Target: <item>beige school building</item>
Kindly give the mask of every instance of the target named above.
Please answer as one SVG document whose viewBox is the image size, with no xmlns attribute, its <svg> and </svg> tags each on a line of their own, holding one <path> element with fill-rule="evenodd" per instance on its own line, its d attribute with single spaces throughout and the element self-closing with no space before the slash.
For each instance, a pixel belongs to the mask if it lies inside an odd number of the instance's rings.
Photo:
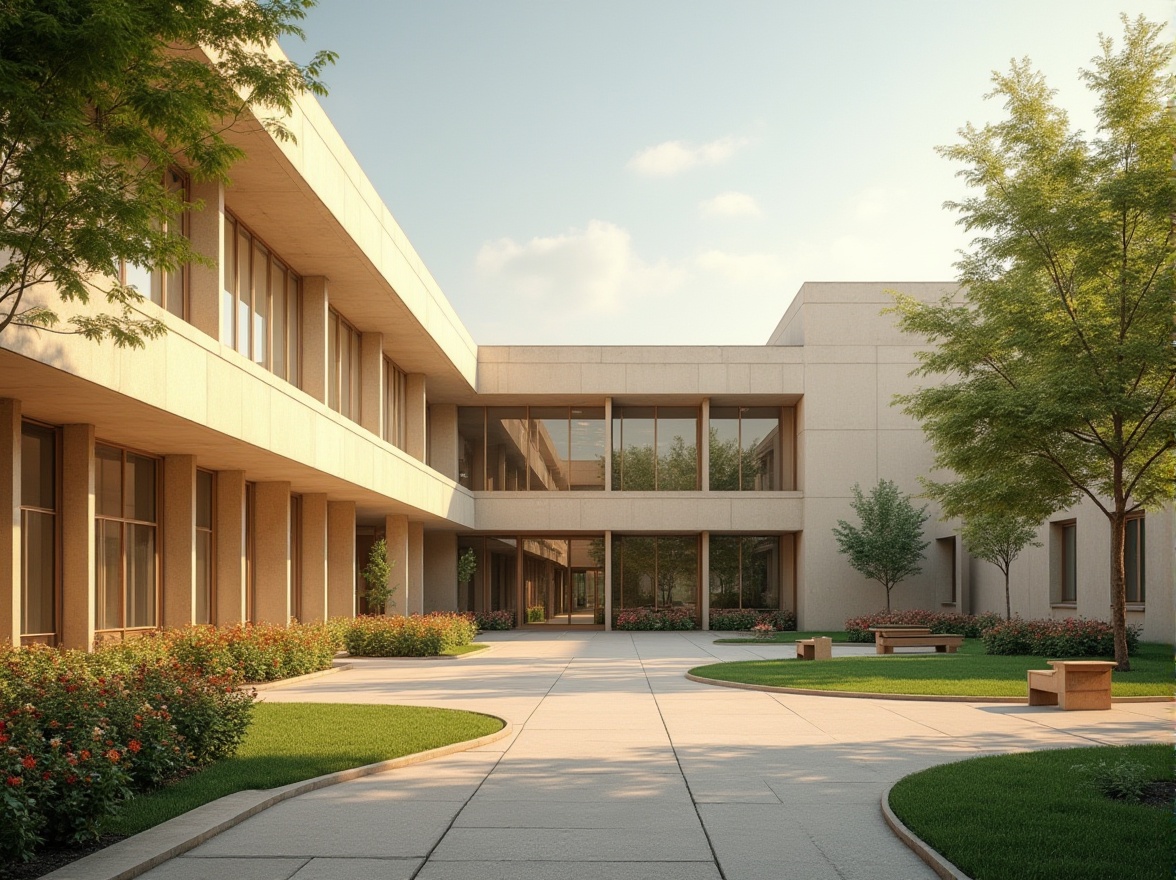
<svg viewBox="0 0 1176 880">
<path fill-rule="evenodd" d="M 883 607 L 883 588 L 853 571 L 837 550 L 832 528 L 851 516 L 851 488 L 889 478 L 914 495 L 932 460 L 919 426 L 890 402 L 911 387 L 919 340 L 902 335 L 882 311 L 893 288 L 929 300 L 953 290 L 949 283 L 808 283 L 761 346 L 658 346 L 654 326 L 647 346 L 478 346 L 315 100 L 303 97 L 289 122 L 298 143 L 277 142 L 262 130 L 234 136 L 247 153 L 228 187 L 171 178 L 207 207 L 185 218 L 183 231 L 212 264 L 129 279 L 151 295 L 140 311 L 166 321 L 168 334 L 136 351 L 11 326 L 0 335 L 0 564 L 0 642 L 42 642 L 77 647 L 154 628 L 199 623 L 312 621 L 364 611 L 359 573 L 372 542 L 385 537 L 393 563 L 394 613 L 501 609 L 523 626 L 608 629 L 626 608 L 687 608 L 705 629 L 713 612 L 729 608 L 794 610 L 802 629 L 840 629 L 846 617 Z M 1013 610 L 1024 617 L 1109 617 L 1109 525 L 1091 504 L 1055 515 L 1013 567 Z M 894 589 L 895 607 L 972 612 L 1003 610 L 1003 578 L 993 566 L 972 559 L 932 506 L 924 571 Z M 1153 640 L 1174 640 L 1174 519 L 1171 507 L 1140 515 L 1128 528 L 1129 620 Z M 473 553 L 475 571 L 459 584 L 458 558 Z M 52 290 L 33 293 L 60 310 Z"/>
</svg>

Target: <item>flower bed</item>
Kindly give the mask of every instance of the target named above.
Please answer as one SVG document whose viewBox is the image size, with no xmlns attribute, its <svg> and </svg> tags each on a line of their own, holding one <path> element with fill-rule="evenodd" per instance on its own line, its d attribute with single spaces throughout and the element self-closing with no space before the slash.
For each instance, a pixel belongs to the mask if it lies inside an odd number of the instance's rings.
<svg viewBox="0 0 1176 880">
<path fill-rule="evenodd" d="M 477 624 L 466 614 L 436 612 L 424 615 L 396 616 L 363 616 L 347 622 L 342 628 L 343 645 L 352 656 L 402 657 L 407 656 L 436 656 L 453 647 L 470 644 L 477 633 Z"/>
<path fill-rule="evenodd" d="M 546 619 L 546 612 L 544 606 L 540 605 L 535 605 L 526 607 L 526 619 L 527 623 L 543 623 Z"/>
<path fill-rule="evenodd" d="M 898 625 L 927 626 L 932 633 L 950 633 L 963 635 L 967 638 L 979 638 L 987 629 L 1002 623 L 1002 618 L 995 614 L 968 615 L 955 613 L 945 613 L 916 609 L 899 611 L 883 611 L 846 620 L 844 626 L 850 642 L 874 642 L 874 634 L 870 632 L 869 627 L 889 624 Z"/>
<path fill-rule="evenodd" d="M 712 631 L 754 631 L 756 626 L 765 623 L 771 625 L 775 631 L 795 631 L 797 626 L 796 615 L 790 611 L 767 611 L 740 609 L 718 609 L 710 611 L 709 626 Z"/>
<path fill-rule="evenodd" d="M 983 635 L 986 653 L 1000 655 L 1030 655 L 1057 658 L 1090 657 L 1108 657 L 1114 655 L 1114 632 L 1111 623 L 1078 617 L 1055 620 L 1023 620 L 1019 618 L 1000 623 L 986 630 Z M 1128 652 L 1133 654 L 1138 646 L 1140 629 L 1130 625 L 1127 629 Z"/>
<path fill-rule="evenodd" d="M 506 610 L 467 612 L 467 616 L 473 620 L 478 630 L 485 631 L 500 631 L 513 629 L 516 625 L 516 620 L 514 612 Z"/>
<path fill-rule="evenodd" d="M 121 646 L 100 649 L 92 654 L 34 646 L 24 649 L 0 648 L 0 845 L 0 860 L 24 860 L 42 843 L 75 843 L 95 838 L 102 822 L 134 791 L 146 790 L 191 768 L 234 753 L 244 735 L 251 715 L 253 695 L 239 689 L 240 675 L 206 675 L 170 656 L 144 651 L 141 657 Z"/>
<path fill-rule="evenodd" d="M 668 631 L 692 630 L 696 628 L 696 618 L 692 609 L 671 607 L 658 609 L 650 608 L 625 609 L 614 616 L 614 629 L 629 631 Z"/>
</svg>

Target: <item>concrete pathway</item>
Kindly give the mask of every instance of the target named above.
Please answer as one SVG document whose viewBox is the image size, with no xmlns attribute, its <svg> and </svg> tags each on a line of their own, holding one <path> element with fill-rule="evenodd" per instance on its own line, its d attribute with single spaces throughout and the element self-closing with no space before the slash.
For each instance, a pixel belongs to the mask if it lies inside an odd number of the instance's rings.
<svg viewBox="0 0 1176 880">
<path fill-rule="evenodd" d="M 515 734 L 485 748 L 316 791 L 280 804 L 144 875 L 148 880 L 410 880 L 697 880 L 771 878 L 914 880 L 935 875 L 885 827 L 878 804 L 885 787 L 915 770 L 976 755 L 1030 749 L 1169 740 L 1172 704 L 1119 704 L 1104 712 L 1067 712 L 1027 706 L 834 698 L 734 690 L 689 682 L 682 673 L 705 662 L 795 655 L 791 646 L 718 646 L 712 633 L 517 632 L 484 635 L 490 650 L 459 660 L 355 660 L 351 671 L 264 693 L 266 701 L 373 702 L 429 705 L 489 712 L 513 721 Z M 838 646 L 837 653 L 872 651 L 872 647 Z"/>
</svg>

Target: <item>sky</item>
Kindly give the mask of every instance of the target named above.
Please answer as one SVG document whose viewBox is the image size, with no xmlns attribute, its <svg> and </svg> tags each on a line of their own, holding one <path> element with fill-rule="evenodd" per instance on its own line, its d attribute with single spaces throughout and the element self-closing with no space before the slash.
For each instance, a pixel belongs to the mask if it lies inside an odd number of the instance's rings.
<svg viewBox="0 0 1176 880">
<path fill-rule="evenodd" d="M 282 44 L 297 61 L 324 47 L 340 55 L 324 76 L 331 93 L 321 101 L 329 116 L 478 344 L 763 344 L 804 281 L 948 281 L 968 237 L 943 203 L 967 194 L 953 164 L 937 155 L 934 147 L 956 142 L 958 128 L 1000 119 L 1000 101 L 985 100 L 993 72 L 1026 55 L 1044 74 L 1077 128 L 1093 131 L 1093 103 L 1077 74 L 1099 50 L 1098 33 L 1121 37 L 1120 13 L 1172 23 L 1173 0 L 890 0 L 791 0 L 710 2 L 647 0 L 577 2 L 322 0 L 303 23 L 307 41 Z"/>
</svg>

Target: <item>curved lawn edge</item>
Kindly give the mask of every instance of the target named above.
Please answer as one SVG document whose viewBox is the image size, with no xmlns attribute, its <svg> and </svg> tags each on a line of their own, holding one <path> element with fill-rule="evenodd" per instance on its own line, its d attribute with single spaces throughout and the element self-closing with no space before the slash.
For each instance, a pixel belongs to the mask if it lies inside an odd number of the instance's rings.
<svg viewBox="0 0 1176 880">
<path fill-rule="evenodd" d="M 130 837 L 45 875 L 41 880 L 130 880 L 169 860 L 190 850 L 276 804 L 305 793 L 355 779 L 418 764 L 493 743 L 510 735 L 514 727 L 505 719 L 488 713 L 468 712 L 502 722 L 502 728 L 491 734 L 404 756 L 318 776 L 272 789 L 239 791 L 203 805 Z"/>
<path fill-rule="evenodd" d="M 688 671 L 684 676 L 689 680 L 709 685 L 756 691 L 863 699 L 878 699 L 919 701 L 1012 704 L 1028 704 L 1028 697 L 915 694 L 883 693 L 761 685 L 728 681 L 700 676 Z M 1175 696 L 1123 696 L 1112 698 L 1112 703 L 1143 703 L 1176 701 Z"/>
<path fill-rule="evenodd" d="M 886 823 L 894 834 L 929 866 L 942 880 L 973 880 L 970 876 L 964 873 L 923 840 L 901 821 L 889 806 L 889 796 L 896 782 L 886 788 L 881 799 L 881 810 Z"/>
</svg>

